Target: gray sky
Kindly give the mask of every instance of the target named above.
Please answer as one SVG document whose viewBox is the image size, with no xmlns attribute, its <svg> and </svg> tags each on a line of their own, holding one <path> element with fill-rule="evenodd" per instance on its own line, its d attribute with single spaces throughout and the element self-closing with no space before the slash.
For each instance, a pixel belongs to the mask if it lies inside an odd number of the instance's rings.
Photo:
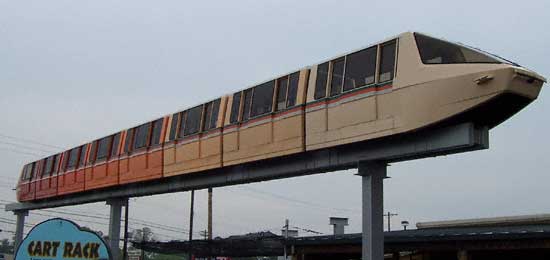
<svg viewBox="0 0 550 260">
<path fill-rule="evenodd" d="M 174 1 L 20 1 L 0 0 L 0 166 L 0 195 L 3 200 L 15 200 L 15 193 L 11 190 L 23 164 L 41 157 L 22 153 L 44 154 L 41 150 L 57 150 L 7 138 L 3 135 L 30 139 L 67 148 L 202 102 L 270 78 L 406 31 L 421 31 L 481 48 L 517 62 L 546 76 L 550 75 L 548 56 L 550 1 L 524 0 L 521 5 L 506 4 L 502 1 L 349 1 L 196 1 L 189 3 Z M 401 220 L 421 221 L 523 214 L 549 213 L 548 191 L 550 161 L 545 150 L 550 146 L 550 119 L 544 112 L 550 109 L 547 90 L 543 90 L 538 100 L 509 120 L 491 131 L 491 149 L 483 151 L 394 164 L 389 169 L 390 179 L 385 181 L 385 208 L 400 215 L 392 221 L 396 229 Z M 360 231 L 360 182 L 352 170 L 332 173 L 216 189 L 214 193 L 214 235 L 226 235 L 270 229 L 277 232 L 289 217 L 291 225 L 329 233 L 328 216 L 350 217 L 349 231 Z M 187 229 L 189 193 L 178 193 L 131 200 L 131 217 Z M 196 230 L 206 229 L 206 193 L 200 190 L 196 195 Z M 108 214 L 108 207 L 101 203 L 62 209 L 97 214 Z M 160 239 L 186 238 L 187 235 L 153 228 Z M 76 220 L 81 224 L 105 231 L 107 226 Z M 31 212 L 29 222 L 34 223 L 46 219 Z M 78 219 L 106 223 L 102 218 L 72 217 Z M 13 230 L 14 226 L 0 223 L 2 229 Z M 10 213 L 0 213 L 0 217 L 14 219 Z M 17 148 L 7 142 L 18 142 Z"/>
</svg>

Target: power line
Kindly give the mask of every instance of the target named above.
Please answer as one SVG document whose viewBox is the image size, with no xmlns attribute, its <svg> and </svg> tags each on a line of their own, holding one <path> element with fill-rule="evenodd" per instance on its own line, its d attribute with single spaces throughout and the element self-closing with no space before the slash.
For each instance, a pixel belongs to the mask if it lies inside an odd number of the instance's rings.
<svg viewBox="0 0 550 260">
<path fill-rule="evenodd" d="M 265 195 L 282 200 L 304 205 L 309 206 L 312 208 L 320 209 L 324 210 L 343 211 L 349 212 L 353 214 L 361 214 L 359 210 L 342 208 L 337 208 L 329 207 L 319 204 L 300 200 L 291 198 L 281 195 L 269 192 L 263 191 L 248 187 L 240 187 L 243 189 L 256 193 Z"/>
<path fill-rule="evenodd" d="M 93 221 L 89 220 L 85 220 L 76 218 L 71 218 L 74 219 L 76 221 L 78 221 L 88 223 L 102 225 L 107 226 L 110 224 L 106 223 Z M 47 214 L 40 213 L 34 212 L 32 214 L 41 216 L 50 217 L 57 217 L 59 216 Z"/>
<path fill-rule="evenodd" d="M 28 152 L 22 151 L 15 149 L 6 148 L 0 147 L 0 150 L 2 150 L 19 154 L 24 155 L 36 157 L 41 157 L 44 155 Z"/>
<path fill-rule="evenodd" d="M 168 231 L 180 233 L 188 233 L 188 231 L 187 230 L 167 225 L 160 224 L 145 220 L 133 218 L 129 218 L 129 221 L 132 222 L 139 224 L 147 225 L 147 226 L 165 230 Z M 100 215 L 98 214 L 94 216 L 78 213 L 76 213 L 68 211 L 52 210 L 48 209 L 44 209 L 40 210 L 42 211 L 61 214 L 92 218 L 96 218 L 108 220 L 111 218 L 107 217 L 103 217 L 107 215 Z"/>
<path fill-rule="evenodd" d="M 6 218 L 0 217 L 0 223 L 3 223 L 12 225 L 16 225 L 16 224 L 15 220 L 13 220 Z M 25 224 L 26 227 L 32 227 L 35 225 L 33 224 Z"/>
<path fill-rule="evenodd" d="M 95 224 L 105 226 L 109 226 L 109 224 L 107 223 L 100 222 L 88 220 L 81 219 L 75 218 L 69 218 L 72 220 L 76 222 L 92 224 Z M 35 211 L 34 215 L 37 215 L 47 217 L 59 217 L 57 216 L 48 214 L 36 213 Z M 177 237 L 165 234 L 164 233 L 154 232 L 156 234 L 161 235 L 167 237 L 177 238 Z M 144 225 L 144 227 L 155 229 L 157 227 L 148 226 Z M 134 226 L 134 227 L 131 228 L 134 230 L 142 229 Z M 31 227 L 34 225 L 25 225 Z M 1 218 L 0 216 L 0 221 L 2 221 Z M 16 224 L 14 223 L 8 223 L 11 224 Z M 167 231 L 171 231 L 169 230 L 164 230 Z"/>
<path fill-rule="evenodd" d="M 37 141 L 31 139 L 18 137 L 4 134 L 0 133 L 0 137 L 2 137 L 16 140 L 20 140 L 21 142 L 25 142 L 34 144 L 46 147 L 49 147 L 58 149 L 65 150 L 66 148 L 58 146 L 48 144 Z"/>
<path fill-rule="evenodd" d="M 5 232 L 15 234 L 15 231 L 11 230 L 1 229 L 1 232 Z"/>
<path fill-rule="evenodd" d="M 17 184 L 9 184 L 4 182 L 0 182 L 0 188 L 5 188 L 10 190 L 10 191 L 14 189 L 16 185 Z"/>
<path fill-rule="evenodd" d="M 189 232 L 187 230 L 167 225 L 160 224 L 149 221 L 133 218 L 128 219 L 135 224 L 137 224 L 166 231 L 177 233 L 181 233 L 188 234 Z M 93 215 L 82 213 L 77 213 L 65 211 L 57 210 L 46 209 L 42 209 L 38 211 L 61 214 L 70 216 L 74 216 L 100 219 L 109 220 L 109 217 L 104 217 L 100 215 Z M 74 220 L 85 222 L 103 225 L 107 225 L 109 224 L 94 221 L 79 219 Z M 59 217 L 54 215 L 39 213 L 34 212 L 33 214 L 42 216 L 53 217 Z M 8 200 L 0 199 L 0 201 L 13 202 Z M 0 205 L 5 205 L 5 203 L 0 203 Z"/>
<path fill-rule="evenodd" d="M 21 144 L 10 142 L 8 142 L 0 140 L 0 144 L 2 144 L 14 146 L 18 148 L 20 148 L 28 150 L 37 151 L 45 153 L 55 153 L 55 151 L 41 149 L 41 148 L 34 147 Z"/>
<path fill-rule="evenodd" d="M 293 226 L 293 228 L 309 233 L 317 234 L 321 235 L 324 234 L 324 233 L 317 231 L 309 229 L 299 227 L 295 226 Z"/>
</svg>

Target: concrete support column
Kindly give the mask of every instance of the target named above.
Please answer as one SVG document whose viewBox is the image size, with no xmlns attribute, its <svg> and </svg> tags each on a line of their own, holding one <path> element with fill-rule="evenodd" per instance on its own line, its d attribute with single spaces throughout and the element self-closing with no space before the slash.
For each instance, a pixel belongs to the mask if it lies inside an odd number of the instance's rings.
<svg viewBox="0 0 550 260">
<path fill-rule="evenodd" d="M 121 212 L 123 206 L 127 206 L 128 199 L 124 198 L 125 199 L 112 199 L 107 201 L 106 204 L 110 206 L 109 231 L 109 247 L 111 248 L 111 252 L 114 260 L 121 260 L 120 251 L 120 246 L 119 248 L 120 240 L 121 218 Z"/>
<path fill-rule="evenodd" d="M 468 260 L 470 259 L 468 251 L 464 250 L 461 250 L 457 252 L 457 259 L 460 260 Z"/>
<path fill-rule="evenodd" d="M 387 164 L 384 162 L 374 161 L 358 162 L 358 175 L 362 176 L 362 235 L 362 260 L 383 260 L 384 258 L 383 210 L 383 180 L 387 175 Z"/>
<path fill-rule="evenodd" d="M 13 211 L 16 216 L 16 228 L 15 232 L 14 251 L 14 255 L 17 251 L 17 250 L 23 239 L 24 228 L 25 222 L 25 217 L 29 215 L 27 210 L 23 210 L 21 211 Z"/>
</svg>

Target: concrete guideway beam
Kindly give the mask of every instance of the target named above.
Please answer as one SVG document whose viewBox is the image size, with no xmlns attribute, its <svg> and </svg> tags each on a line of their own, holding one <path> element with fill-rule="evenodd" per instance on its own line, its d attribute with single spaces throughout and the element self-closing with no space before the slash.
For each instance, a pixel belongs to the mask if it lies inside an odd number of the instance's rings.
<svg viewBox="0 0 550 260">
<path fill-rule="evenodd" d="M 127 198 L 210 188 L 292 177 L 341 170 L 356 168 L 359 161 L 377 161 L 392 162 L 418 159 L 484 149 L 488 149 L 488 128 L 470 123 L 464 123 L 447 127 L 427 129 L 384 139 L 350 144 L 320 150 L 308 151 L 292 155 L 238 165 L 209 170 L 193 175 L 182 175 L 158 179 L 148 182 L 131 184 L 95 191 L 73 194 L 67 196 L 34 202 L 14 203 L 5 206 L 5 211 L 28 210 L 57 207 L 104 201 L 114 198 Z"/>
</svg>

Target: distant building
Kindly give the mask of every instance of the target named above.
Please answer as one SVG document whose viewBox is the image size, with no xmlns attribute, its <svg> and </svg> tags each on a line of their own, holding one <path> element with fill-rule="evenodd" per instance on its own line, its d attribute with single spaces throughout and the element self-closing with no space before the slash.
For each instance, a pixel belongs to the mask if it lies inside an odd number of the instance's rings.
<svg viewBox="0 0 550 260">
<path fill-rule="evenodd" d="M 490 259 L 509 260 L 515 259 L 543 260 L 550 259 L 550 215 L 532 215 L 528 216 L 522 216 L 442 221 L 418 223 L 416 230 L 384 232 L 385 242 L 386 259 L 413 260 L 485 260 Z M 293 260 L 328 260 L 361 259 L 361 253 L 362 233 L 351 234 L 305 237 L 297 238 L 288 242 L 287 247 L 293 248 Z"/>
<path fill-rule="evenodd" d="M 401 260 L 483 260 L 491 259 L 506 260 L 528 259 L 533 260 L 550 260 L 550 215 L 520 216 L 417 223 L 417 228 L 400 231 L 384 232 L 386 259 Z M 261 232 L 238 236 L 232 236 L 224 239 L 204 240 L 193 241 L 190 246 L 188 241 L 157 242 L 133 243 L 139 247 L 143 246 L 145 250 L 167 254 L 186 254 L 190 248 L 196 256 L 221 255 L 228 257 L 271 256 L 282 256 L 285 246 L 290 260 L 345 260 L 361 258 L 362 233 L 329 235 L 291 238 L 285 241 L 284 237 L 269 233 Z"/>
</svg>

